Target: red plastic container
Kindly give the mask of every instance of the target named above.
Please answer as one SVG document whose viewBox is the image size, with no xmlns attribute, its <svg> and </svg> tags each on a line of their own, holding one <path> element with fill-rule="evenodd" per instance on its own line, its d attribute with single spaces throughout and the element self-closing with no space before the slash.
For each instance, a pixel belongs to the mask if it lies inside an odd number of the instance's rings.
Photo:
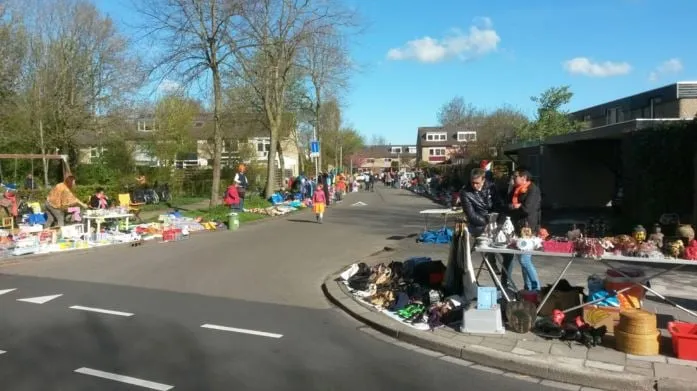
<svg viewBox="0 0 697 391">
<path fill-rule="evenodd" d="M 171 229 L 169 230 L 164 230 L 162 236 L 162 240 L 165 241 L 173 241 L 180 240 L 181 238 L 181 229 Z"/>
<path fill-rule="evenodd" d="M 573 253 L 573 242 L 552 240 L 542 241 L 543 250 L 544 252 L 557 253 Z"/>
<path fill-rule="evenodd" d="M 668 330 L 671 334 L 674 352 L 677 358 L 685 360 L 697 360 L 697 324 L 681 322 L 668 322 Z"/>
</svg>

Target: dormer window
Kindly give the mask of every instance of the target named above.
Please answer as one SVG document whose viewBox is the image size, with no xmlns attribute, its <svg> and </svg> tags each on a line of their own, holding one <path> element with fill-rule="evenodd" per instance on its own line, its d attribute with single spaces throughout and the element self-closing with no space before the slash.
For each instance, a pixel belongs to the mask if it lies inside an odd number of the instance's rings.
<svg viewBox="0 0 697 391">
<path fill-rule="evenodd" d="M 476 141 L 477 132 L 473 131 L 460 131 L 462 132 L 457 132 L 457 141 L 460 142 L 472 142 Z"/>
</svg>

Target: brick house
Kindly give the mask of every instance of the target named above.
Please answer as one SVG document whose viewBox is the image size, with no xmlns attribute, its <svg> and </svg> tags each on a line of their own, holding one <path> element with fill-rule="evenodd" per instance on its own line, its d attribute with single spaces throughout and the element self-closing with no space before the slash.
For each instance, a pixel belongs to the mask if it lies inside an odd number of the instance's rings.
<svg viewBox="0 0 697 391">
<path fill-rule="evenodd" d="M 356 154 L 356 161 L 351 162 L 355 168 L 362 170 L 368 170 L 376 172 L 391 168 L 395 163 L 401 170 L 414 168 L 416 162 L 417 148 L 415 145 L 376 145 L 374 146 L 367 146 L 361 151 Z"/>
<path fill-rule="evenodd" d="M 467 162 L 467 152 L 468 144 L 477 142 L 477 131 L 471 129 L 455 127 L 432 126 L 430 127 L 419 127 L 417 133 L 416 158 L 416 162 L 426 162 L 432 164 L 437 164 L 449 161 Z"/>
<path fill-rule="evenodd" d="M 224 141 L 222 155 L 224 165 L 241 158 L 246 162 L 266 163 L 270 149 L 270 139 L 266 130 L 256 121 L 249 120 L 243 121 L 238 118 L 234 121 L 223 119 L 222 124 Z M 175 167 L 182 168 L 198 167 L 202 168 L 211 167 L 213 156 L 213 123 L 211 114 L 205 113 L 196 117 L 192 122 L 190 132 L 192 144 L 191 151 L 180 153 L 175 162 Z M 149 152 L 148 144 L 154 142 L 156 135 L 157 125 L 153 117 L 142 116 L 132 121 L 127 121 L 128 130 L 109 134 L 123 139 L 132 150 L 134 160 L 137 165 L 150 166 L 158 166 L 163 164 Z M 89 164 L 103 152 L 104 148 L 101 144 L 104 135 L 96 132 L 84 131 L 75 138 L 79 148 L 79 163 L 84 164 Z M 281 141 L 286 175 L 298 175 L 298 150 L 294 137 L 294 129 L 288 129 L 291 136 Z M 294 126 L 294 122 L 287 121 L 288 126 Z M 279 165 L 279 160 L 277 156 L 275 164 Z"/>
</svg>

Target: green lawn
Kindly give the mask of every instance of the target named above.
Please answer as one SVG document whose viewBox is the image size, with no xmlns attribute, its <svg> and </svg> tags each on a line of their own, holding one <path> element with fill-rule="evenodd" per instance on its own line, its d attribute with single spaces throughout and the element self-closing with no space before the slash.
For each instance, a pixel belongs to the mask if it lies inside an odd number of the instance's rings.
<svg viewBox="0 0 697 391">
<path fill-rule="evenodd" d="M 175 207 L 183 207 L 205 201 L 209 199 L 205 197 L 173 197 L 172 201 L 168 203 L 161 202 L 160 204 L 143 205 L 140 209 L 144 212 L 163 210 L 168 210 L 171 208 L 167 205 L 169 204 Z"/>
<path fill-rule="evenodd" d="M 203 208 L 195 210 L 186 211 L 182 211 L 182 215 L 190 217 L 202 217 L 207 221 L 220 221 L 227 222 L 230 211 L 229 207 L 222 205 L 212 208 Z M 258 208 L 265 208 L 271 206 L 271 203 L 259 196 L 254 195 L 246 198 L 245 201 L 245 209 Z M 242 212 L 239 217 L 241 223 L 263 219 L 269 216 L 254 213 Z"/>
</svg>

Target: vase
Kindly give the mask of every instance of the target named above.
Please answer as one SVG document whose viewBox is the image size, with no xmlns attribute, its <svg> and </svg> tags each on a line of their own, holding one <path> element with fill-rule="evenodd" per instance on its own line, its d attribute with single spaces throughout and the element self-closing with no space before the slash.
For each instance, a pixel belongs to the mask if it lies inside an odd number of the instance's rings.
<svg viewBox="0 0 697 391">
<path fill-rule="evenodd" d="M 678 227 L 677 231 L 678 235 L 685 243 L 689 243 L 691 241 L 695 238 L 695 233 L 693 227 L 689 224 L 683 224 Z"/>
</svg>

